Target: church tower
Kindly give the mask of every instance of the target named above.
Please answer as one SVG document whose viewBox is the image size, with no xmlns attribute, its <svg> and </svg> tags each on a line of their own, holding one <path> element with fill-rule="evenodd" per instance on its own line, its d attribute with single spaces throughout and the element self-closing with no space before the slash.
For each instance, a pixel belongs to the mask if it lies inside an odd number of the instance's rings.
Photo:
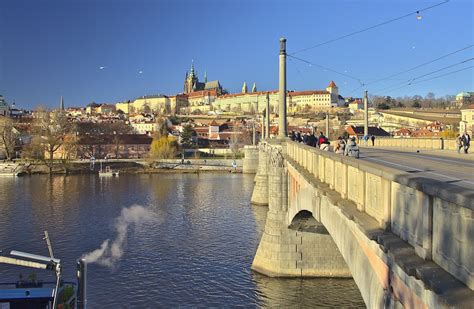
<svg viewBox="0 0 474 309">
<path fill-rule="evenodd" d="M 338 95 L 338 88 L 336 84 L 331 79 L 331 81 L 327 88 L 326 89 L 329 93 L 337 97 Z"/>
<path fill-rule="evenodd" d="M 326 89 L 330 94 L 331 100 L 331 104 L 336 105 L 338 105 L 339 101 L 339 97 L 338 88 L 334 82 L 334 81 L 331 80 L 331 81 L 327 88 Z"/>
<path fill-rule="evenodd" d="M 184 85 L 184 93 L 189 93 L 194 91 L 197 83 L 198 81 L 197 75 L 195 72 L 194 66 L 194 62 L 192 62 L 191 68 L 190 72 L 186 74 L 186 77 Z"/>
<path fill-rule="evenodd" d="M 241 93 L 248 93 L 248 90 L 246 82 L 243 83 L 245 84 L 243 84 Z"/>
<path fill-rule="evenodd" d="M 63 96 L 61 96 L 60 103 L 60 110 L 63 111 L 65 110 L 63 109 L 65 109 Z"/>
</svg>

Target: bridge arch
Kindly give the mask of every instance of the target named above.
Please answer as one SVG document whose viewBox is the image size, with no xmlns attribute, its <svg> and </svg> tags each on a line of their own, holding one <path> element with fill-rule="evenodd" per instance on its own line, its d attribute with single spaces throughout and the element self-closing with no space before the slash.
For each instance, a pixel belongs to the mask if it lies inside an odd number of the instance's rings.
<svg viewBox="0 0 474 309">
<path fill-rule="evenodd" d="M 325 235 L 329 235 L 329 233 L 322 223 L 316 220 L 311 211 L 305 210 L 301 210 L 295 215 L 291 221 L 290 225 L 288 227 L 289 229 L 301 232 L 313 233 Z"/>
<path fill-rule="evenodd" d="M 388 294 L 388 267 L 376 252 L 381 249 L 375 247 L 355 228 L 358 223 L 348 220 L 340 208 L 335 206 L 340 200 L 336 196 L 332 196 L 329 188 L 315 186 L 308 181 L 290 165 L 288 165 L 289 188 L 288 201 L 288 227 L 294 227 L 296 222 L 308 219 L 309 213 L 316 222 L 322 226 L 320 229 L 328 233 L 323 241 L 327 244 L 312 247 L 313 252 L 307 252 L 307 255 L 321 255 L 327 260 L 335 260 L 334 256 L 339 256 L 347 268 L 347 272 L 354 280 L 368 308 L 379 307 L 386 303 Z M 328 248 L 332 248 L 332 252 Z"/>
</svg>

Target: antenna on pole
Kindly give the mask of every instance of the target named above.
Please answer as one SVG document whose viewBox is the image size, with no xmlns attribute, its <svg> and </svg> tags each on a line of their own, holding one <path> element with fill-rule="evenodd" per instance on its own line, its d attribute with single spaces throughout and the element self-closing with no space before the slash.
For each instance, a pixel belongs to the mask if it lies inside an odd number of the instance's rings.
<svg viewBox="0 0 474 309">
<path fill-rule="evenodd" d="M 44 232 L 45 237 L 44 235 L 43 239 L 46 240 L 47 245 L 50 256 L 50 257 L 54 259 L 54 256 L 51 243 L 48 232 L 46 229 Z"/>
<path fill-rule="evenodd" d="M 57 302 L 57 297 L 60 284 L 61 280 L 61 265 L 59 264 L 57 268 L 55 270 L 57 279 L 56 282 L 56 286 L 54 291 L 53 308 L 56 308 Z M 43 239 L 46 240 L 48 250 L 52 261 L 54 258 L 54 256 L 51 243 L 47 229 L 46 231 L 45 229 L 44 234 L 45 235 Z"/>
</svg>

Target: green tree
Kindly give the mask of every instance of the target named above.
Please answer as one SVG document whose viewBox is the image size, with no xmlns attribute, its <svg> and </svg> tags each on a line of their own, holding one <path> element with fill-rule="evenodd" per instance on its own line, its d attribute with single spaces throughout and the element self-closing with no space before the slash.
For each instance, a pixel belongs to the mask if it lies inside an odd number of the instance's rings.
<svg viewBox="0 0 474 309">
<path fill-rule="evenodd" d="M 192 148 L 194 145 L 193 139 L 194 131 L 191 125 L 189 124 L 188 124 L 183 127 L 183 131 L 181 133 L 181 144 L 183 148 Z"/>
<path fill-rule="evenodd" d="M 387 103 L 383 102 L 377 105 L 378 110 L 379 109 L 384 110 L 390 109 L 390 107 Z"/>
</svg>

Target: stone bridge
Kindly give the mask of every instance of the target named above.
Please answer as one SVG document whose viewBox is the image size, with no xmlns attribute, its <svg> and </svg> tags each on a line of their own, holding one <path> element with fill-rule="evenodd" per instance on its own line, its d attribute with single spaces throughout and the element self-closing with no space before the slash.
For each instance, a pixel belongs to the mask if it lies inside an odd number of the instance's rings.
<svg viewBox="0 0 474 309">
<path fill-rule="evenodd" d="M 253 262 L 252 269 L 270 276 L 293 277 L 353 277 L 366 304 L 369 308 L 397 307 L 422 308 L 456 307 L 474 308 L 474 223 L 473 219 L 474 203 L 474 191 L 371 163 L 327 152 L 283 139 L 270 139 L 260 144 L 258 148 L 247 149 L 245 156 L 259 158 L 252 203 L 258 205 L 268 205 L 268 214 L 264 232 Z"/>
</svg>

